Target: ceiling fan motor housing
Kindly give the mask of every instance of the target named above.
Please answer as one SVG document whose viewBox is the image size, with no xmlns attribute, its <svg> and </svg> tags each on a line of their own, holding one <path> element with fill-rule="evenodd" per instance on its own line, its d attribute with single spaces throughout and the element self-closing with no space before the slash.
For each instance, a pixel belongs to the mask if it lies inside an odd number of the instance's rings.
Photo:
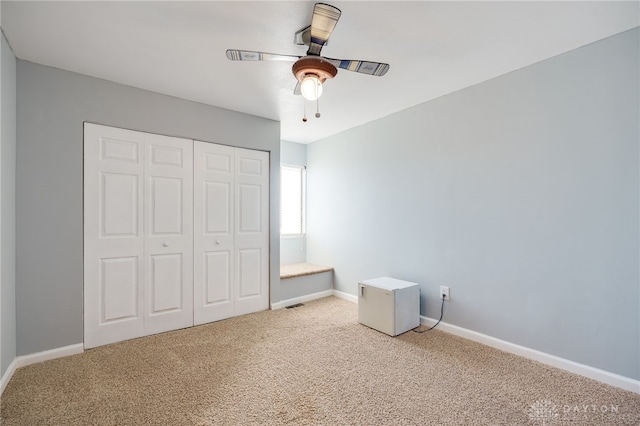
<svg viewBox="0 0 640 426">
<path fill-rule="evenodd" d="M 334 65 L 320 57 L 314 56 L 306 56 L 301 58 L 293 64 L 292 71 L 296 79 L 300 82 L 302 82 L 306 75 L 316 75 L 322 84 L 325 80 L 333 78 L 337 73 L 337 69 Z"/>
</svg>

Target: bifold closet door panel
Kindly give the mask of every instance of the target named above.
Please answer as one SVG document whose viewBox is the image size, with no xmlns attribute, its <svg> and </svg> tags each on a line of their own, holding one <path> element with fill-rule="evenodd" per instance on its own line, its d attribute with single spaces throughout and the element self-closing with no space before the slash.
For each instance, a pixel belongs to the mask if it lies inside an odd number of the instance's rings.
<svg viewBox="0 0 640 426">
<path fill-rule="evenodd" d="M 269 305 L 269 153 L 243 149 L 194 141 L 194 323 L 200 324 L 267 309 Z"/>
<path fill-rule="evenodd" d="M 145 250 L 144 322 L 146 335 L 193 326 L 193 144 L 192 140 L 149 134 L 145 134 Z"/>
<path fill-rule="evenodd" d="M 135 132 L 85 123 L 84 145 L 84 345 L 88 348 L 144 335 L 143 306 L 144 260 L 143 188 L 144 184 L 144 133 Z"/>
<path fill-rule="evenodd" d="M 84 316 L 85 347 L 92 347 L 193 325 L 193 155 L 192 141 L 85 123 L 84 158 Z"/>
<path fill-rule="evenodd" d="M 233 280 L 234 266 L 234 200 L 235 148 L 226 146 L 194 141 L 194 321 L 196 325 L 228 318 L 234 316 Z"/>
<path fill-rule="evenodd" d="M 240 315 L 268 309 L 269 305 L 269 153 L 260 151 L 236 148 L 236 189 L 235 210 L 236 214 L 235 227 L 235 275 L 236 289 L 235 315 Z"/>
</svg>

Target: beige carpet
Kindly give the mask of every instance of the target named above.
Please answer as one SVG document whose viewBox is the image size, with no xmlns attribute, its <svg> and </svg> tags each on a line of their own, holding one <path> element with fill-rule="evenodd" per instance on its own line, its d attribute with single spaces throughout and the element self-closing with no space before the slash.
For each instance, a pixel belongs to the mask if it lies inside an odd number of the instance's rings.
<svg viewBox="0 0 640 426">
<path fill-rule="evenodd" d="M 330 297 L 297 308 L 263 312 L 192 328 L 115 344 L 87 351 L 82 354 L 21 368 L 15 373 L 1 400 L 3 425 L 245 425 L 249 424 L 340 425 L 640 425 L 640 396 L 465 340 L 437 330 L 421 334 L 409 332 L 395 339 L 357 324 L 357 305 Z"/>
</svg>

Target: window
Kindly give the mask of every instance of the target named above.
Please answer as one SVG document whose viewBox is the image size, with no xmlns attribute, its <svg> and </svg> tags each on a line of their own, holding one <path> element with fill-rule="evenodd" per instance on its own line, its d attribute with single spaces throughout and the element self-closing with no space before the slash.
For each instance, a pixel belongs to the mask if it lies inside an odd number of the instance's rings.
<svg viewBox="0 0 640 426">
<path fill-rule="evenodd" d="M 280 212 L 280 235 L 301 235 L 305 233 L 306 168 L 303 166 L 288 166 L 283 165 L 280 169 L 281 173 Z"/>
</svg>

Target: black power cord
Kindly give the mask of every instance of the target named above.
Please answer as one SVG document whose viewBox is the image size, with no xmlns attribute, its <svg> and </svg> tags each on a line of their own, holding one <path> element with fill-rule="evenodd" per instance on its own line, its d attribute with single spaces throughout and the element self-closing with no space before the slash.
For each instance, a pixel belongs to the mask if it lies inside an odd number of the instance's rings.
<svg viewBox="0 0 640 426">
<path fill-rule="evenodd" d="M 446 296 L 442 295 L 441 314 L 439 319 L 435 325 L 434 325 L 430 328 L 425 330 L 419 331 L 415 330 L 420 327 L 417 327 L 411 330 L 415 332 L 416 333 L 423 333 L 431 330 L 435 328 L 441 321 L 443 317 L 444 307 L 445 297 Z"/>
</svg>

